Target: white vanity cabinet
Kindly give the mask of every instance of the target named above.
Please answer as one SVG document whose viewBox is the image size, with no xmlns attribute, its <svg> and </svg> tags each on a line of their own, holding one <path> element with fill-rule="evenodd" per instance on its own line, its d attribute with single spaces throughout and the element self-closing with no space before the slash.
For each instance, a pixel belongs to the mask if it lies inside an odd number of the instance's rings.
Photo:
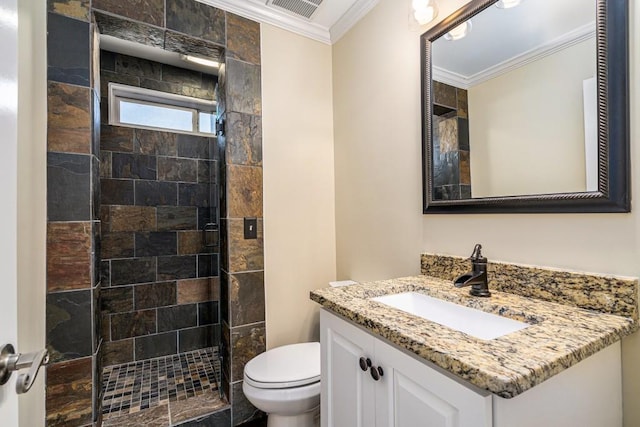
<svg viewBox="0 0 640 427">
<path fill-rule="evenodd" d="M 619 342 L 599 352 L 537 386 L 511 399 L 504 399 L 457 379 L 426 361 L 421 360 L 393 346 L 351 322 L 322 309 L 320 317 L 322 356 L 322 376 L 321 421 L 322 427 L 537 427 L 616 427 L 622 425 L 621 397 L 620 346 Z M 376 381 L 370 371 L 382 367 L 381 375 Z M 366 370 L 361 369 L 361 358 L 370 360 L 371 366 L 364 365 Z"/>
<path fill-rule="evenodd" d="M 492 427 L 491 394 L 466 387 L 348 322 L 322 309 L 321 317 L 322 375 L 322 427 L 414 427 L 422 425 L 432 427 Z M 372 367 L 361 368 L 360 358 L 370 359 Z M 383 370 L 376 381 L 370 373 L 378 368 Z"/>
</svg>

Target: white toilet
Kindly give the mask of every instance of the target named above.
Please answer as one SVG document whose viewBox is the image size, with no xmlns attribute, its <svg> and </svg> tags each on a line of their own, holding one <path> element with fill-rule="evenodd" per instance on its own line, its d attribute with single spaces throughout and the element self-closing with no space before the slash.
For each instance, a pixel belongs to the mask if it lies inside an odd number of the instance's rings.
<svg viewBox="0 0 640 427">
<path fill-rule="evenodd" d="M 244 372 L 243 392 L 249 401 L 257 408 L 268 414 L 268 427 L 314 427 L 317 423 L 320 400 L 320 342 L 310 342 L 283 346 L 269 350 L 255 357 L 245 365 Z"/>
</svg>

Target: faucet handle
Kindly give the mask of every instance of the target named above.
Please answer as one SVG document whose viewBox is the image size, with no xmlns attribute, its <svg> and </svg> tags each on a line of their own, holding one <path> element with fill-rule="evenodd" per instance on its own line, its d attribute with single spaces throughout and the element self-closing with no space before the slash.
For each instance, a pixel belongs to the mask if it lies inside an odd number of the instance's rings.
<svg viewBox="0 0 640 427">
<path fill-rule="evenodd" d="M 468 259 L 472 261 L 478 261 L 482 258 L 481 248 L 482 250 L 482 245 L 480 244 L 476 244 L 471 255 Z"/>
</svg>

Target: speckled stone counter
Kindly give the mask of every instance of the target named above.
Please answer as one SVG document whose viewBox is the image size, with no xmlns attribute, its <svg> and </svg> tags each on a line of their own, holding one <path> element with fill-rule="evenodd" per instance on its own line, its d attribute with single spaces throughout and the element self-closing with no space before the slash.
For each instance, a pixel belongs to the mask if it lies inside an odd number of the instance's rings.
<svg viewBox="0 0 640 427">
<path fill-rule="evenodd" d="M 360 284 L 338 288 L 324 288 L 311 292 L 311 299 L 327 309 L 352 321 L 373 333 L 479 387 L 507 399 L 518 395 L 617 341 L 637 329 L 637 323 L 632 318 L 602 313 L 492 290 L 491 298 L 470 297 L 467 288 L 455 288 L 450 281 L 426 276 L 416 276 Z M 528 323 L 528 328 L 488 341 L 482 340 L 374 301 L 369 298 L 411 291 L 420 292 L 430 296 Z"/>
<path fill-rule="evenodd" d="M 487 265 L 488 279 L 492 289 L 524 296 L 578 307 L 596 311 L 628 317 L 638 320 L 638 278 L 617 277 L 599 274 L 574 272 L 555 269 L 494 261 L 490 260 Z M 470 263 L 467 257 L 423 253 L 421 257 L 421 274 L 446 280 L 452 280 L 470 270 Z"/>
</svg>

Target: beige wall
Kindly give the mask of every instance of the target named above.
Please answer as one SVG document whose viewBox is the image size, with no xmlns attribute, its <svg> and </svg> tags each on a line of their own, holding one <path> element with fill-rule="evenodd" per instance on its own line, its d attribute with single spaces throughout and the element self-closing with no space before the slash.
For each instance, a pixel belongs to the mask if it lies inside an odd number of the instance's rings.
<svg viewBox="0 0 640 427">
<path fill-rule="evenodd" d="M 336 169 L 336 230 L 338 277 L 342 279 L 367 280 L 395 277 L 419 273 L 419 253 L 424 249 L 422 241 L 420 113 L 419 58 L 420 54 L 418 33 L 410 33 L 408 29 L 408 2 L 382 1 L 339 41 L 334 45 L 333 54 L 335 161 Z"/>
<path fill-rule="evenodd" d="M 596 53 L 595 36 L 585 41 L 571 46 L 485 82 L 475 85 L 468 90 L 470 157 L 472 192 L 473 197 L 480 197 L 586 191 L 583 98 L 583 80 L 593 77 L 596 72 L 594 57 Z M 545 164 L 544 174 L 530 165 Z"/>
<path fill-rule="evenodd" d="M 262 23 L 262 68 L 265 269 L 267 348 L 304 341 L 319 340 L 318 317 L 318 306 L 309 300 L 309 291 L 324 286 L 336 276 L 334 204 L 334 174 L 332 108 L 331 47 Z"/>
<path fill-rule="evenodd" d="M 485 253 L 490 259 L 595 272 L 640 276 L 640 208 L 634 203 L 631 214 L 457 215 L 422 215 L 421 191 L 419 34 L 408 32 L 407 2 L 381 0 L 377 6 L 334 46 L 333 54 L 337 264 L 338 278 L 381 279 L 419 273 L 419 254 L 423 251 L 468 256 L 476 242 L 481 242 Z M 632 182 L 639 183 L 640 152 L 636 144 L 640 136 L 640 5 L 629 1 L 631 12 L 631 128 Z M 623 362 L 625 426 L 640 426 L 640 333 L 623 340 Z M 464 0 L 440 2 L 440 19 L 464 4 Z M 633 200 L 640 200 L 640 185 L 634 185 Z"/>
<path fill-rule="evenodd" d="M 46 3 L 38 1 L 19 1 L 19 51 L 18 170 L 18 340 L 17 352 L 28 352 L 40 350 L 45 347 L 45 323 L 46 203 L 46 124 L 47 120 L 46 61 Z M 19 425 L 26 427 L 42 425 L 45 415 L 44 369 L 43 368 L 30 392 L 19 397 Z"/>
</svg>

